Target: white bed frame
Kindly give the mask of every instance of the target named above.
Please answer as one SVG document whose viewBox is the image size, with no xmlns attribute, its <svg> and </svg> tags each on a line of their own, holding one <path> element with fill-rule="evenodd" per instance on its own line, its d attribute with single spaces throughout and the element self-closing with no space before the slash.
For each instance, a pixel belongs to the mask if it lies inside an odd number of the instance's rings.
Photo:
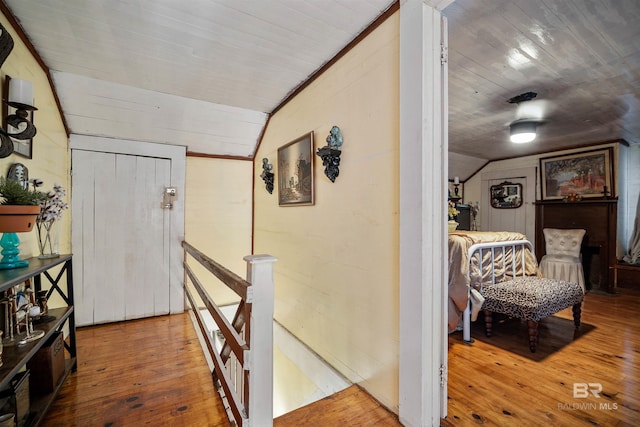
<svg viewBox="0 0 640 427">
<path fill-rule="evenodd" d="M 483 253 L 485 250 L 490 251 L 491 255 L 489 262 L 491 263 L 491 283 L 495 285 L 496 281 L 494 260 L 497 251 L 503 254 L 507 248 L 512 248 L 512 253 L 516 253 L 516 249 L 522 249 L 520 254 L 522 269 L 522 276 L 526 276 L 525 259 L 525 251 L 527 248 L 535 259 L 535 255 L 532 244 L 527 240 L 516 240 L 512 241 L 493 242 L 473 244 L 468 250 L 467 278 L 470 279 L 472 257 L 477 253 L 479 254 L 481 272 L 483 267 L 487 263 L 483 263 Z M 470 343 L 474 341 L 470 338 L 471 316 L 470 285 L 468 291 L 468 299 L 467 306 L 463 313 L 463 340 Z M 504 270 L 507 270 L 510 263 L 512 271 L 512 276 L 516 278 L 517 257 L 512 255 L 511 260 L 508 264 L 504 255 L 502 261 Z M 484 276 L 482 281 L 485 282 Z"/>
</svg>

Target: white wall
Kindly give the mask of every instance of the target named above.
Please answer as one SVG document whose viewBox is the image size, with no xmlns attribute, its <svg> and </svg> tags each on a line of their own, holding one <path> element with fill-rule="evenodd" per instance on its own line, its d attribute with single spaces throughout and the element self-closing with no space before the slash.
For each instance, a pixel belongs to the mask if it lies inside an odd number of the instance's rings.
<svg viewBox="0 0 640 427">
<path fill-rule="evenodd" d="M 198 249 L 242 278 L 246 277 L 246 263 L 242 257 L 251 254 L 252 179 L 253 162 L 249 161 L 195 157 L 187 157 L 185 207 L 185 240 Z M 219 305 L 227 305 L 239 300 L 236 294 L 224 287 L 216 278 L 197 263 L 192 260 L 188 263 Z"/>
<path fill-rule="evenodd" d="M 34 103 L 38 109 L 34 115 L 34 124 L 37 129 L 37 133 L 32 142 L 32 158 L 30 159 L 14 154 L 0 160 L 0 175 L 6 176 L 9 168 L 14 163 L 22 163 L 29 169 L 29 178 L 38 178 L 44 181 L 44 185 L 39 190 L 48 191 L 56 184 L 62 185 L 68 192 L 66 202 L 70 205 L 70 158 L 68 146 L 68 140 L 58 108 L 46 74 L 40 67 L 36 60 L 18 36 L 4 16 L 0 13 L 0 21 L 12 36 L 14 43 L 14 47 L 2 67 L 0 74 L 0 91 L 7 76 L 28 80 L 33 83 Z M 26 233 L 19 233 L 20 245 L 20 258 L 27 258 L 39 254 L 36 230 Z M 61 222 L 59 249 L 61 253 L 71 253 L 70 230 L 71 216 L 70 211 L 64 211 Z M 4 100 L 7 94 L 2 94 Z"/>
<path fill-rule="evenodd" d="M 361 42 L 270 119 L 256 158 L 255 225 L 254 252 L 271 254 L 279 259 L 275 266 L 275 319 L 353 382 L 360 384 L 383 404 L 397 412 L 398 398 L 399 298 L 399 66 L 399 19 L 396 13 Z M 277 172 L 274 195 L 264 192 L 260 179 L 261 159 L 265 157 L 277 168 L 277 148 L 310 131 L 315 131 L 316 148 L 322 147 L 333 124 L 341 127 L 344 138 L 340 174 L 334 184 L 324 175 L 321 159 L 315 155 L 315 206 L 278 207 Z"/>
<path fill-rule="evenodd" d="M 630 147 L 617 143 L 610 143 L 586 148 L 561 151 L 492 162 L 488 164 L 477 173 L 464 183 L 464 202 L 477 201 L 481 200 L 481 177 L 483 173 L 523 168 L 537 168 L 536 194 L 535 199 L 540 199 L 540 185 L 539 162 L 540 158 L 582 151 L 609 147 L 613 147 L 614 179 L 614 185 L 615 195 L 619 197 L 618 208 L 618 234 L 617 257 L 621 258 L 626 250 L 632 231 L 634 217 L 640 191 L 640 175 L 637 171 L 640 166 L 640 149 L 637 145 Z M 486 209 L 491 209 L 488 205 L 480 205 L 479 221 Z M 455 161 L 456 156 L 452 156 L 450 161 Z M 525 200 L 525 202 L 535 202 L 535 200 Z"/>
</svg>

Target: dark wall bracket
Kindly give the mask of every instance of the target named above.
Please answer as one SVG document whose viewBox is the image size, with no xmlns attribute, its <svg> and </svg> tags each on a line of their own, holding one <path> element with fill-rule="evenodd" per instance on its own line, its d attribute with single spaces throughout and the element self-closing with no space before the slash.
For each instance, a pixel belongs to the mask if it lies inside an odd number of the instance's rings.
<svg viewBox="0 0 640 427">
<path fill-rule="evenodd" d="M 341 150 L 333 149 L 327 146 L 317 149 L 317 155 L 321 157 L 323 161 L 325 175 L 333 182 L 335 182 L 335 180 L 339 174 L 339 170 Z"/>
<path fill-rule="evenodd" d="M 339 169 L 341 152 L 340 148 L 343 142 L 343 138 L 340 130 L 338 126 L 333 126 L 329 134 L 326 139 L 328 145 L 318 149 L 316 154 L 323 159 L 324 173 L 333 183 L 339 174 Z"/>
<path fill-rule="evenodd" d="M 265 183 L 266 189 L 271 195 L 274 188 L 274 174 L 272 171 L 272 166 L 269 162 L 267 158 L 263 158 L 262 163 L 263 171 L 260 176 Z"/>
</svg>

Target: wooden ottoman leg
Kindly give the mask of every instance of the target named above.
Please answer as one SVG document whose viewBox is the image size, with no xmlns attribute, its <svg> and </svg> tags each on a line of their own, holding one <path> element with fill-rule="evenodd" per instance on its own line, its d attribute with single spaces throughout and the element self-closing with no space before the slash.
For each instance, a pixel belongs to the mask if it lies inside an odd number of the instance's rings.
<svg viewBox="0 0 640 427">
<path fill-rule="evenodd" d="M 484 314 L 485 324 L 485 334 L 488 338 L 492 336 L 492 312 L 488 310 L 483 310 Z"/>
<path fill-rule="evenodd" d="M 538 322 L 533 321 L 528 319 L 527 323 L 528 327 L 529 342 L 530 352 L 535 353 L 536 351 L 538 339 Z"/>
<path fill-rule="evenodd" d="M 575 327 L 577 330 L 580 326 L 581 322 L 581 303 L 580 303 L 573 305 L 573 308 L 572 308 L 574 320 Z"/>
</svg>

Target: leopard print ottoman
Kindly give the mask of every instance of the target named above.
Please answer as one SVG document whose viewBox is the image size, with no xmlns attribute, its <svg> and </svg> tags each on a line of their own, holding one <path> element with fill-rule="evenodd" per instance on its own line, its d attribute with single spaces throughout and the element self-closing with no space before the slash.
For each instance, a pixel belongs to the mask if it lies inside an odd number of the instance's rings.
<svg viewBox="0 0 640 427">
<path fill-rule="evenodd" d="M 584 292 L 580 284 L 553 279 L 529 276 L 484 286 L 481 293 L 485 299 L 482 308 L 485 314 L 486 335 L 491 336 L 492 321 L 491 312 L 503 313 L 508 316 L 524 319 L 528 322 L 530 351 L 536 352 L 538 334 L 537 327 L 540 320 L 564 309 L 573 306 L 574 322 L 577 329 L 580 324 L 581 303 L 584 297 Z"/>
</svg>

